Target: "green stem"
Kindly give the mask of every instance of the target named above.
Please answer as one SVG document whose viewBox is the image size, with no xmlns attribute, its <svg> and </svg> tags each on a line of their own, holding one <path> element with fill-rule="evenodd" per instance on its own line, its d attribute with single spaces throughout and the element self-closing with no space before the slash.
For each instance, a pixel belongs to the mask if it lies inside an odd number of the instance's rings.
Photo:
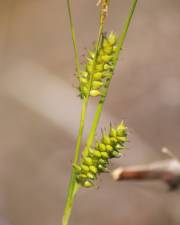
<svg viewBox="0 0 180 225">
<path fill-rule="evenodd" d="M 68 225 L 68 223 L 71 213 L 75 197 L 78 190 L 78 186 L 76 182 L 75 176 L 75 172 L 73 167 L 72 166 L 71 173 L 68 189 L 67 194 L 66 204 L 65 207 L 62 221 L 62 225 Z M 85 118 L 87 109 L 88 99 L 89 98 L 85 98 L 82 103 L 82 105 L 80 123 L 77 140 L 75 150 L 75 154 L 73 162 L 73 164 L 76 164 L 78 162 L 80 150 L 81 142 L 83 133 Z M 70 25 L 71 35 L 73 44 L 74 52 L 74 59 L 76 67 L 76 70 L 79 78 L 80 75 L 80 66 L 78 52 L 76 43 L 75 32 L 72 14 L 71 11 L 71 1 L 69 0 L 67 0 L 68 16 L 69 14 Z"/>
<path fill-rule="evenodd" d="M 105 14 L 104 9 L 105 6 L 107 9 L 110 3 L 110 0 L 105 0 L 102 4 L 100 11 L 100 22 L 98 36 L 95 52 L 95 56 L 93 66 L 93 70 L 91 74 L 90 75 L 90 79 L 88 91 L 89 92 L 88 95 L 88 99 L 90 96 L 90 91 L 92 87 L 93 75 L 94 75 L 95 67 L 97 60 L 99 50 L 101 46 L 103 35 L 105 21 L 107 14 L 106 16 L 104 15 L 108 13 L 106 12 Z"/>
<path fill-rule="evenodd" d="M 80 68 L 79 57 L 77 48 L 75 34 L 75 30 L 74 26 L 73 19 L 71 11 L 71 1 L 69 0 L 67 0 L 67 3 L 68 13 L 70 25 L 71 35 L 72 40 L 74 49 L 74 58 L 76 66 L 76 69 L 79 77 L 80 74 Z"/>
<path fill-rule="evenodd" d="M 90 91 L 92 87 L 93 76 L 95 69 L 95 67 L 98 55 L 98 52 L 101 45 L 103 31 L 104 25 L 103 23 L 100 23 L 99 31 L 98 35 L 98 39 L 96 47 L 95 56 L 93 66 L 93 70 L 90 75 L 90 80 L 88 90 L 88 94 L 87 98 L 91 97 L 90 96 Z"/>
<path fill-rule="evenodd" d="M 68 225 L 68 223 L 71 213 L 75 197 L 77 192 L 79 188 L 78 184 L 76 182 L 75 175 L 75 171 L 73 167 L 72 166 L 70 181 L 69 180 L 69 185 L 68 189 L 67 196 L 66 204 L 63 217 L 62 225 Z M 79 131 L 78 135 L 77 140 L 75 151 L 75 154 L 73 164 L 77 164 L 79 158 L 80 148 L 83 131 L 85 119 L 86 112 L 88 101 L 88 99 L 86 98 L 83 100 L 82 107 L 81 117 Z"/>
<path fill-rule="evenodd" d="M 62 222 L 62 225 L 68 225 L 72 210 L 76 194 L 79 188 L 75 178 L 75 171 L 73 167 L 72 166 L 70 179 L 67 194 L 66 205 L 64 211 Z M 89 99 L 89 94 L 88 97 L 84 98 L 83 100 L 81 114 L 80 125 L 76 144 L 75 153 L 73 164 L 77 164 L 79 157 L 81 142 L 84 126 L 87 107 Z M 67 0 L 67 4 L 69 17 L 70 21 L 70 25 L 72 40 L 74 49 L 74 53 L 76 68 L 79 78 L 80 76 L 80 70 L 78 52 L 76 44 L 75 32 L 72 15 L 71 10 L 71 5 L 70 0 Z M 98 40 L 96 48 L 96 55 L 95 57 L 97 58 L 99 48 L 101 43 L 103 30 L 103 22 L 102 24 L 101 22 L 98 36 Z M 92 82 L 91 80 L 90 83 Z"/>
<path fill-rule="evenodd" d="M 79 188 L 78 184 L 76 182 L 75 175 L 75 171 L 73 167 L 72 166 L 71 175 L 68 188 L 66 204 L 63 217 L 62 225 L 68 225 L 69 219 L 71 215 L 72 209 L 74 202 L 76 194 Z M 85 119 L 86 112 L 89 99 L 89 94 L 88 97 L 84 98 L 83 100 L 82 107 L 80 124 L 78 137 L 77 138 L 76 148 L 75 151 L 75 155 L 74 159 L 73 164 L 77 164 L 79 158 L 80 148 L 83 131 Z M 99 44 L 101 39 L 100 37 L 102 36 L 102 28 L 100 28 L 98 42 Z M 97 49 L 99 45 L 98 43 L 97 47 Z"/>
<path fill-rule="evenodd" d="M 106 96 L 107 96 L 108 90 L 110 85 L 111 79 L 108 79 L 105 85 L 106 86 L 105 93 L 104 92 L 102 97 L 101 95 L 101 97 L 98 104 L 97 109 L 95 113 L 91 128 L 87 141 L 86 146 L 89 147 L 92 145 L 94 139 L 95 133 L 96 135 L 97 126 L 98 126 L 101 115 L 103 108 Z M 133 14 L 135 10 L 136 6 L 138 0 L 132 0 L 130 8 L 128 15 L 128 16 L 123 27 L 123 31 L 118 40 L 118 49 L 116 57 L 117 58 L 116 63 L 117 64 L 119 56 L 119 54 L 121 50 L 125 40 L 130 23 L 132 19 Z"/>
</svg>

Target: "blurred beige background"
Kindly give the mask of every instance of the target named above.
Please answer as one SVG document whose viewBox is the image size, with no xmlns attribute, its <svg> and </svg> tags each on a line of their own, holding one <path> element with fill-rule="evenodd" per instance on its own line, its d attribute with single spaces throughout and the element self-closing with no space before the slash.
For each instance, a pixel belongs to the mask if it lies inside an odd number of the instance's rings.
<svg viewBox="0 0 180 225">
<path fill-rule="evenodd" d="M 73 53 L 65 0 L 0 0 L 0 165 L 0 225 L 59 225 L 61 219 L 65 202 L 66 192 L 75 143 L 80 111 L 80 102 L 75 87 Z M 148 162 L 166 158 L 160 151 L 161 147 L 168 146 L 179 158 L 180 134 L 180 13 L 180 0 L 139 0 L 138 6 L 117 68 L 105 106 L 101 126 L 108 124 L 110 120 L 115 124 L 124 118 L 130 130 L 130 140 L 129 149 L 121 160 L 114 160 L 112 168 L 122 165 L 129 165 Z M 178 225 L 180 221 L 180 196 L 178 192 L 171 193 L 167 191 L 167 187 L 160 183 L 114 183 L 108 174 L 101 176 L 100 189 L 82 190 L 79 194 L 73 213 L 71 224 L 78 225 Z M 73 10 L 78 38 L 78 46 L 82 55 L 86 52 L 84 48 L 89 47 L 96 38 L 98 26 L 98 14 L 96 6 L 96 0 L 74 0 Z M 112 0 L 107 28 L 119 32 L 122 24 L 126 16 L 130 0 Z M 91 116 L 95 106 L 94 102 L 91 102 L 89 109 Z M 87 128 L 90 123 L 90 118 L 87 122 Z"/>
</svg>

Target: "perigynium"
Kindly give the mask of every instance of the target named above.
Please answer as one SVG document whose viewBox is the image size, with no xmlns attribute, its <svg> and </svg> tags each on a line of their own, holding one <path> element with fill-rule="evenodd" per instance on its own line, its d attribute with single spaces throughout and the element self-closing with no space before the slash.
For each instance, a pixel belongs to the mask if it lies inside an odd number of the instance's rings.
<svg viewBox="0 0 180 225">
<path fill-rule="evenodd" d="M 100 13 L 98 37 L 95 46 L 88 53 L 85 64 L 82 69 L 80 65 L 74 25 L 71 9 L 71 0 L 67 0 L 67 5 L 70 24 L 71 35 L 74 49 L 74 59 L 76 67 L 76 71 L 79 84 L 79 94 L 82 100 L 82 106 L 79 129 L 77 139 L 74 159 L 72 165 L 71 175 L 67 192 L 67 198 L 62 221 L 62 225 L 68 225 L 71 214 L 74 201 L 78 190 L 82 187 L 92 187 L 99 174 L 103 172 L 107 172 L 109 163 L 111 158 L 121 157 L 127 141 L 127 129 L 123 121 L 116 128 L 110 127 L 108 132 L 102 130 L 102 136 L 100 140 L 96 140 L 94 145 L 93 145 L 96 132 L 103 109 L 104 104 L 119 57 L 122 47 L 124 43 L 131 20 L 137 4 L 137 0 L 131 0 L 131 4 L 128 15 L 123 27 L 121 35 L 117 35 L 113 31 L 108 34 L 104 31 L 104 27 L 107 17 L 109 8 L 110 0 L 98 0 L 98 6 L 100 6 Z M 81 143 L 87 111 L 88 102 L 92 96 L 98 98 L 97 108 L 94 114 L 94 116 L 88 136 L 80 158 L 80 153 Z"/>
</svg>

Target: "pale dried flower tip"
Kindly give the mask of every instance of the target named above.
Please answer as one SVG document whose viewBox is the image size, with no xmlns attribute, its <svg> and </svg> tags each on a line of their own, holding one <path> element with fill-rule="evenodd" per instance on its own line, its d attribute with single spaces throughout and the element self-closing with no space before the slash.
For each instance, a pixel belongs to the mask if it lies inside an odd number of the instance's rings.
<svg viewBox="0 0 180 225">
<path fill-rule="evenodd" d="M 101 4 L 102 0 L 99 0 L 96 5 L 99 6 Z"/>
<path fill-rule="evenodd" d="M 99 0 L 96 5 L 99 7 L 101 4 L 101 20 L 103 21 L 107 16 L 108 12 L 109 0 Z"/>
</svg>

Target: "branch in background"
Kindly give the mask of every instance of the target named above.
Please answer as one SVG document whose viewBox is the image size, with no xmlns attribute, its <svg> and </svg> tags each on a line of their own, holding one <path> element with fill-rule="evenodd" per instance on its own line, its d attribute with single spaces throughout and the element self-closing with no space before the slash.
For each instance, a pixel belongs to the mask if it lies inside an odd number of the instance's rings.
<svg viewBox="0 0 180 225">
<path fill-rule="evenodd" d="M 116 169 L 112 172 L 113 179 L 116 181 L 131 180 L 137 181 L 156 180 L 161 180 L 165 182 L 170 188 L 170 190 L 175 190 L 179 188 L 180 186 L 180 162 L 176 157 L 172 156 L 172 153 L 168 151 L 168 150 L 164 148 L 163 151 L 165 153 L 172 157 L 173 158 L 169 159 L 158 161 L 152 163 L 141 165 L 132 166 L 126 167 L 120 167 Z"/>
</svg>

